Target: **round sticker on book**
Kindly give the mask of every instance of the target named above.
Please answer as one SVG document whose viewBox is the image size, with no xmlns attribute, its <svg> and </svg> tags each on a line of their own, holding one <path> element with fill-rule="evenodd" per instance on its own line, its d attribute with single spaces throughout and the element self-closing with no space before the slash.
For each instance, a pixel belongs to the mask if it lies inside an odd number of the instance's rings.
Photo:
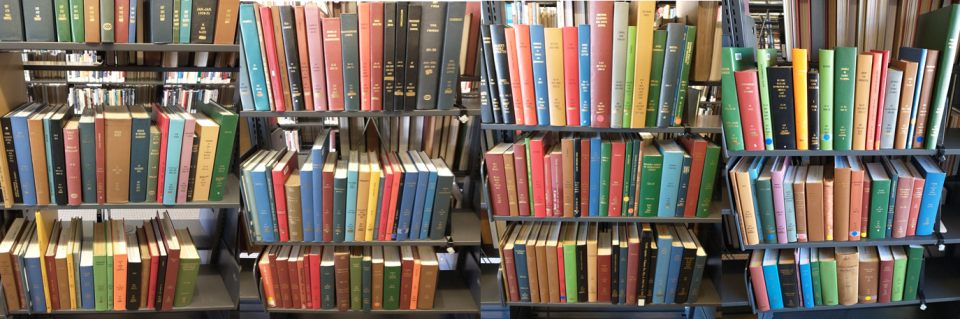
<svg viewBox="0 0 960 319">
<path fill-rule="evenodd" d="M 769 138 L 765 140 L 765 144 L 768 145 L 772 145 L 773 143 L 772 139 L 769 139 Z"/>
<path fill-rule="evenodd" d="M 830 140 L 830 138 L 831 138 L 829 134 L 824 134 L 826 135 L 823 135 L 824 140 Z"/>
<path fill-rule="evenodd" d="M 602 115 L 598 115 L 597 117 L 597 121 L 599 122 L 603 122 L 604 121 L 604 117 Z"/>
<path fill-rule="evenodd" d="M 852 231 L 851 234 L 851 236 L 857 237 L 858 236 L 858 232 L 856 231 Z"/>
<path fill-rule="evenodd" d="M 768 239 L 772 240 L 773 238 L 774 240 L 774 236 L 772 235 L 768 235 L 767 238 Z"/>
</svg>

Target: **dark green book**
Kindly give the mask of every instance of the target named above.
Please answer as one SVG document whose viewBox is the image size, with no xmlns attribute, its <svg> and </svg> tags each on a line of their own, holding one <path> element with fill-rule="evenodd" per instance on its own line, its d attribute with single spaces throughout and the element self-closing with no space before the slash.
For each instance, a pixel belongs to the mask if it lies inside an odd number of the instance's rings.
<svg viewBox="0 0 960 319">
<path fill-rule="evenodd" d="M 769 160 L 761 170 L 758 178 L 755 183 L 756 189 L 756 194 L 759 207 L 760 218 L 762 227 L 762 235 L 764 239 L 764 243 L 771 244 L 777 244 L 777 239 L 775 217 L 772 188 L 771 175 L 771 170 L 773 163 L 778 161 Z"/>
<path fill-rule="evenodd" d="M 837 47 L 834 51 L 835 78 L 834 85 L 834 150 L 844 151 L 851 150 L 853 135 L 854 101 L 854 97 L 856 82 L 856 69 L 857 47 Z M 772 112 L 778 112 L 776 108 L 772 108 Z M 776 126 L 773 132 L 777 132 Z"/>
<path fill-rule="evenodd" d="M 72 41 L 75 42 L 81 43 L 85 42 L 84 13 L 83 0 L 69 0 L 70 12 L 71 36 Z"/>
<path fill-rule="evenodd" d="M 148 42 L 155 43 L 171 43 L 173 39 L 172 33 L 173 25 L 172 12 L 173 0 L 150 0 L 149 5 L 145 4 L 142 9 L 146 9 L 144 16 L 148 19 L 144 23 L 144 36 Z"/>
<path fill-rule="evenodd" d="M 632 198 L 630 189 L 631 181 L 635 175 L 631 174 L 632 165 L 634 153 L 634 141 L 630 133 L 626 134 L 621 134 L 625 145 L 624 160 L 624 166 L 622 184 L 622 199 L 621 216 L 629 216 L 632 206 L 628 204 Z"/>
<path fill-rule="evenodd" d="M 383 297 L 383 310 L 395 310 L 399 309 L 402 265 L 401 262 L 399 250 L 397 246 L 384 246 L 384 262 Z"/>
<path fill-rule="evenodd" d="M 628 195 L 624 195 L 627 200 L 628 210 L 627 209 L 628 216 L 637 216 L 638 212 L 636 208 L 639 199 L 636 195 L 638 190 L 639 180 L 637 177 L 637 173 L 641 168 L 642 159 L 641 158 L 641 149 L 643 145 L 643 142 L 640 136 L 635 134 L 630 134 L 631 138 L 633 141 L 633 154 L 631 158 L 630 167 L 629 190 Z M 575 147 L 578 151 L 575 155 L 575 160 L 579 160 L 579 143 L 575 143 Z M 575 173 L 575 183 L 580 180 L 580 176 Z M 577 163 L 574 169 L 579 169 L 579 163 Z M 575 200 L 579 199 L 579 195 L 575 194 Z"/>
<path fill-rule="evenodd" d="M 134 105 L 129 107 L 131 119 L 131 133 L 130 166 L 129 175 L 130 179 L 129 202 L 145 202 L 147 195 L 147 179 L 149 167 L 151 140 L 151 118 L 142 105 Z"/>
<path fill-rule="evenodd" d="M 372 252 L 370 246 L 365 246 L 363 249 L 362 261 L 361 265 L 362 269 L 362 311 L 367 312 L 371 311 L 372 293 Z"/>
<path fill-rule="evenodd" d="M 736 81 L 734 72 L 745 68 L 755 67 L 754 48 L 721 48 L 721 74 L 722 94 L 721 115 L 725 141 L 726 141 L 726 149 L 735 151 L 744 150 L 744 141 L 742 128 L 740 118 L 740 113 L 737 95 Z M 762 83 L 760 87 L 766 87 Z"/>
<path fill-rule="evenodd" d="M 810 262 L 812 285 L 815 306 L 823 305 L 823 301 L 821 289 L 820 275 L 819 256 L 818 248 L 810 248 Z"/>
<path fill-rule="evenodd" d="M 659 102 L 661 82 L 664 64 L 663 63 L 665 52 L 667 34 L 667 30 L 655 30 L 653 37 L 653 44 L 651 66 L 650 83 L 648 97 L 645 127 L 655 127 L 657 123 L 657 107 Z"/>
<path fill-rule="evenodd" d="M 180 43 L 180 32 L 181 4 L 181 0 L 173 0 L 172 23 L 172 43 Z"/>
<path fill-rule="evenodd" d="M 923 260 L 924 248 L 920 245 L 910 245 L 905 247 L 908 257 L 906 275 L 903 292 L 903 301 L 916 300 L 917 296 L 919 280 L 921 276 L 921 272 Z"/>
<path fill-rule="evenodd" d="M 24 3 L 22 8 L 23 16 L 23 30 L 25 30 L 26 40 L 29 42 L 57 42 L 55 27 L 55 15 L 52 1 L 28 1 L 28 3 Z"/>
<path fill-rule="evenodd" d="M 193 6 L 190 20 L 190 36 L 189 43 L 208 44 L 213 43 L 217 12 L 217 0 L 193 0 L 192 3 Z M 295 48 L 294 50 L 286 50 L 287 52 L 291 51 L 298 52 Z M 291 47 L 284 45 L 288 48 Z M 181 39 L 181 42 L 185 41 Z"/>
<path fill-rule="evenodd" d="M 200 139 L 195 135 L 191 149 L 191 156 L 187 187 L 186 201 L 190 202 L 193 201 L 195 186 L 199 153 L 200 143 Z"/>
<path fill-rule="evenodd" d="M 438 72 L 442 72 L 439 76 L 439 88 L 437 93 L 436 102 L 437 109 L 447 110 L 452 109 L 455 103 L 460 68 L 459 61 L 461 53 L 461 47 L 459 44 L 463 42 L 464 15 L 466 6 L 466 2 L 451 2 L 447 4 L 446 21 L 442 49 L 443 55 Z"/>
<path fill-rule="evenodd" d="M 407 111 L 411 111 L 416 108 L 417 100 L 417 88 L 419 72 L 418 70 L 420 57 L 421 20 L 422 6 L 418 4 L 413 4 L 408 7 L 409 16 L 407 29 L 406 46 L 404 80 L 404 95 L 403 110 Z"/>
<path fill-rule="evenodd" d="M 341 37 L 343 65 L 343 85 L 345 94 L 344 103 L 345 110 L 350 111 L 359 111 L 361 107 L 360 68 L 359 61 L 359 49 L 358 18 L 356 13 L 351 13 L 347 14 L 341 14 L 340 18 L 341 28 Z"/>
<path fill-rule="evenodd" d="M 334 249 L 327 247 L 329 248 L 323 250 L 321 258 L 319 273 L 321 282 L 321 308 L 326 310 L 335 309 L 337 305 L 336 301 L 335 278 L 335 272 Z"/>
<path fill-rule="evenodd" d="M 599 204 L 598 215 L 601 216 L 608 216 L 609 202 L 610 176 L 611 168 L 612 144 L 608 135 L 604 135 L 601 140 L 601 159 L 600 182 Z"/>
<path fill-rule="evenodd" d="M 937 65 L 940 70 L 951 70 L 956 61 L 957 49 L 956 45 L 960 36 L 960 6 L 953 5 L 922 14 L 918 20 L 919 24 L 915 43 L 916 47 L 940 51 L 941 58 Z M 928 119 L 929 136 L 925 138 L 924 147 L 929 150 L 936 149 L 940 132 L 940 126 L 947 101 L 952 72 L 941 71 L 936 74 L 936 79 L 932 79 L 934 87 Z"/>
<path fill-rule="evenodd" d="M 100 0 L 100 12 L 101 34 L 101 43 L 113 43 L 115 40 L 114 36 L 115 32 L 115 26 L 114 22 L 115 12 L 115 0 Z"/>
<path fill-rule="evenodd" d="M 234 142 L 236 135 L 236 129 L 239 118 L 238 114 L 225 108 L 221 105 L 212 101 L 208 103 L 200 103 L 197 108 L 220 126 L 213 171 L 211 178 L 209 201 L 220 201 L 223 199 L 225 186 L 230 167 L 229 166 L 232 155 Z"/>
<path fill-rule="evenodd" d="M 345 226 L 346 214 L 345 216 L 347 193 L 347 160 L 343 159 L 337 163 L 334 175 L 333 216 L 333 242 L 344 242 L 346 233 Z"/>
<path fill-rule="evenodd" d="M 9 19 L 0 19 L 0 41 L 5 42 L 9 42 L 24 41 L 24 35 L 23 16 L 18 13 L 22 12 L 20 0 L 0 0 L 0 5 L 9 9 L 10 14 L 8 15 Z M 83 0 L 74 0 L 78 2 Z"/>
<path fill-rule="evenodd" d="M 645 143 L 642 154 L 643 156 L 640 188 L 641 187 L 639 211 L 638 213 L 640 217 L 657 217 L 659 206 L 659 194 L 662 171 L 663 158 L 654 142 Z"/>
<path fill-rule="evenodd" d="M 662 77 L 661 75 L 659 101 L 657 107 L 657 118 L 656 126 L 661 127 L 666 127 L 670 125 L 674 108 L 676 106 L 679 81 L 680 68 L 683 58 L 683 53 L 684 39 L 686 32 L 686 26 L 679 23 L 671 23 L 667 25 L 667 36 L 664 55 Z"/>
<path fill-rule="evenodd" d="M 421 32 L 419 70 L 416 109 L 436 109 L 437 103 L 437 94 L 442 61 L 440 57 L 443 53 L 445 24 L 447 16 L 447 2 L 424 2 L 421 22 L 424 27 Z"/>
<path fill-rule="evenodd" d="M 683 55 L 680 68 L 676 102 L 676 106 L 672 114 L 673 119 L 670 125 L 675 126 L 681 126 L 686 100 L 689 74 L 690 71 L 696 33 L 696 26 L 686 26 L 686 29 L 684 37 L 684 46 Z"/>
<path fill-rule="evenodd" d="M 70 5 L 68 0 L 55 0 L 54 3 L 56 17 L 57 37 L 58 42 L 72 42 L 70 11 Z"/>
<path fill-rule="evenodd" d="M 363 284 L 362 279 L 362 269 L 363 247 L 350 247 L 350 256 L 349 261 L 350 268 L 349 272 L 350 276 L 350 298 L 351 310 L 357 311 L 362 309 L 362 288 Z"/>
<path fill-rule="evenodd" d="M 685 208 L 689 204 L 685 202 L 690 185 L 689 182 L 691 172 L 692 158 L 688 150 L 683 149 L 681 145 L 681 149 L 683 152 L 683 161 L 681 169 L 680 182 L 677 197 L 677 203 L 675 206 L 676 210 L 675 213 L 675 217 L 683 217 Z"/>
<path fill-rule="evenodd" d="M 707 140 L 708 144 L 705 156 L 704 166 L 698 199 L 696 217 L 706 217 L 709 215 L 710 207 L 714 191 L 716 173 L 719 163 L 720 147 L 710 140 Z"/>
<path fill-rule="evenodd" d="M 159 128 L 155 125 L 150 125 L 150 144 L 148 156 L 148 160 L 146 186 L 146 202 L 156 202 L 157 196 L 157 188 L 159 169 L 159 160 L 161 136 Z"/>
</svg>

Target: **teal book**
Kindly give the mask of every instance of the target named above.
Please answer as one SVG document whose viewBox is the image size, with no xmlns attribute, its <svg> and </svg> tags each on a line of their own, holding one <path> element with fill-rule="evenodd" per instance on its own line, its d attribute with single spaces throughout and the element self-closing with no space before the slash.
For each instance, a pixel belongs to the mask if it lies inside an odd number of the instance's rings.
<svg viewBox="0 0 960 319">
<path fill-rule="evenodd" d="M 434 159 L 432 160 L 437 170 L 437 187 L 433 207 L 433 214 L 431 221 L 429 235 L 429 239 L 434 240 L 439 240 L 445 238 L 445 232 L 448 224 L 447 221 L 450 209 L 451 194 L 454 180 L 454 175 L 446 165 L 442 159 Z"/>
<path fill-rule="evenodd" d="M 85 42 L 84 13 L 83 0 L 69 0 L 70 10 L 71 36 L 72 42 L 76 42 L 81 43 Z"/>
<path fill-rule="evenodd" d="M 795 166 L 787 166 L 784 176 L 782 189 L 784 205 L 787 237 L 788 242 L 797 242 L 797 223 L 795 206 L 793 178 L 796 174 L 799 167 Z"/>
<path fill-rule="evenodd" d="M 355 227 L 356 221 L 359 173 L 359 153 L 355 150 L 350 151 L 347 172 L 346 206 L 345 215 L 345 241 L 355 241 Z"/>
<path fill-rule="evenodd" d="M 657 140 L 657 144 L 663 160 L 661 178 L 659 192 L 659 202 L 657 212 L 657 217 L 675 217 L 677 199 L 683 162 L 683 150 L 672 140 Z"/>
<path fill-rule="evenodd" d="M 258 201 L 256 194 L 253 172 L 254 168 L 261 162 L 269 151 L 265 150 L 261 150 L 246 159 L 240 166 L 241 173 L 240 180 L 243 187 L 244 201 L 247 208 L 245 209 L 247 226 L 251 240 L 256 241 L 264 241 L 261 234 L 261 226 L 259 218 Z"/>
<path fill-rule="evenodd" d="M 321 309 L 330 310 L 336 308 L 335 288 L 335 284 L 329 284 L 335 282 L 335 275 L 334 248 L 328 248 L 323 250 L 321 258 L 319 273 L 321 283 L 327 283 L 321 285 Z"/>
<path fill-rule="evenodd" d="M 810 264 L 812 283 L 812 290 L 814 302 L 814 305 L 817 306 L 823 305 L 823 301 L 821 289 L 820 275 L 819 252 L 819 248 L 810 248 L 811 251 L 810 256 Z M 822 51 L 821 52 L 821 59 L 823 58 Z"/>
<path fill-rule="evenodd" d="M 681 172 L 679 185 L 675 208 L 675 217 L 683 217 L 686 204 L 686 199 L 689 186 L 689 181 L 691 172 L 692 160 L 692 156 L 685 150 L 681 147 L 681 151 L 683 154 L 683 158 L 681 168 Z"/>
<path fill-rule="evenodd" d="M 408 151 L 407 155 L 409 155 L 418 172 L 416 195 L 410 221 L 410 229 L 408 234 L 405 239 L 414 240 L 419 239 L 423 216 L 427 191 L 429 184 L 431 173 L 418 152 L 414 151 Z M 433 186 L 435 189 L 435 180 Z M 399 238 L 397 240 L 403 240 Z"/>
<path fill-rule="evenodd" d="M 419 233 L 411 233 L 410 239 L 428 239 L 431 223 L 431 218 L 433 214 L 433 208 L 438 185 L 438 171 L 433 162 L 425 152 L 421 151 L 420 154 L 422 160 L 429 174 L 428 179 L 422 214 L 420 221 Z"/>
<path fill-rule="evenodd" d="M 759 177 L 760 173 L 760 169 L 764 166 L 768 159 L 771 159 L 768 157 L 755 157 L 752 162 L 748 171 L 750 180 L 749 182 L 753 187 L 754 196 L 752 196 L 754 205 L 758 212 L 755 216 L 758 229 L 761 233 L 763 230 L 762 225 L 763 225 L 761 217 L 759 213 L 759 205 L 756 181 Z"/>
<path fill-rule="evenodd" d="M 71 23 L 70 15 L 71 15 L 70 5 L 68 0 L 54 0 L 55 20 L 56 18 L 57 38 L 58 42 L 72 42 Z"/>
<path fill-rule="evenodd" d="M 638 193 L 639 192 L 638 185 L 640 181 L 637 177 L 637 173 L 641 168 L 642 159 L 641 158 L 641 149 L 644 143 L 638 135 L 630 134 L 633 144 L 632 148 L 633 152 L 630 165 L 629 192 L 624 197 L 628 207 L 627 212 L 628 216 L 637 216 L 638 211 L 637 206 L 639 198 Z M 576 151 L 579 152 L 574 154 L 575 158 L 580 158 L 579 150 Z M 574 175 L 578 176 L 579 172 Z M 577 208 L 575 206 L 575 213 Z"/>
<path fill-rule="evenodd" d="M 612 151 L 612 144 L 608 136 L 603 136 L 601 140 L 601 161 L 600 178 L 599 201 L 599 216 L 608 216 L 609 200 L 610 179 Z"/>
<path fill-rule="evenodd" d="M 245 55 L 246 69 L 250 84 L 250 90 L 253 100 L 252 108 L 258 111 L 266 111 L 270 109 L 263 62 L 259 44 L 259 38 L 258 27 L 255 12 L 254 5 L 250 4 L 244 4 L 240 6 L 240 12 L 239 27 L 241 35 L 241 42 Z"/>
<path fill-rule="evenodd" d="M 834 118 L 835 136 L 835 140 L 833 144 L 835 150 L 851 150 L 853 137 L 854 101 L 854 95 L 856 84 L 856 68 L 857 48 L 853 47 L 837 47 L 835 50 L 835 64 L 834 101 L 835 103 L 833 112 Z M 825 75 L 821 74 L 821 79 L 825 79 Z M 826 113 L 823 109 L 820 114 Z"/>
<path fill-rule="evenodd" d="M 758 82 L 761 106 L 761 111 L 763 124 L 764 146 L 766 150 L 773 150 L 773 134 L 770 99 L 767 72 L 767 67 L 774 66 L 777 64 L 777 49 L 758 49 L 756 53 L 759 82 Z M 821 60 L 823 57 L 821 53 Z"/>
<path fill-rule="evenodd" d="M 819 71 L 820 75 L 819 88 L 820 118 L 820 150 L 834 150 L 834 107 L 835 103 L 834 99 L 835 69 L 834 65 L 835 59 L 835 54 L 834 50 L 825 50 L 821 49 L 820 54 Z"/>
<path fill-rule="evenodd" d="M 920 15 L 918 22 L 915 45 L 921 48 L 939 50 L 941 59 L 938 63 L 938 70 L 951 70 L 956 60 L 958 39 L 960 41 L 960 5 L 951 5 L 944 8 L 936 10 Z M 952 72 L 936 72 L 936 78 L 932 79 L 934 87 L 931 102 L 931 108 L 928 112 L 928 127 L 929 135 L 926 139 L 925 148 L 931 150 L 936 148 L 943 118 L 944 109 L 947 104 L 948 95 Z"/>
<path fill-rule="evenodd" d="M 710 211 L 710 207 L 715 185 L 716 172 L 719 164 L 720 147 L 713 142 L 714 141 L 707 140 L 708 144 L 706 151 L 704 164 L 703 175 L 701 182 L 696 214 L 697 217 L 707 217 Z"/>
<path fill-rule="evenodd" d="M 771 171 L 773 161 L 768 161 L 765 166 L 761 169 L 760 174 L 755 183 L 756 191 L 756 197 L 759 205 L 759 209 L 762 228 L 762 235 L 764 243 L 771 244 L 777 243 L 777 237 L 773 199 L 771 175 Z"/>
<path fill-rule="evenodd" d="M 337 163 L 334 178 L 333 209 L 333 241 L 338 243 L 346 241 L 346 231 L 345 227 L 346 215 L 348 181 L 347 160 L 341 160 Z"/>
<path fill-rule="evenodd" d="M 640 217 L 657 217 L 659 205 L 659 193 L 662 174 L 663 157 L 658 150 L 656 145 L 652 142 L 645 144 L 642 154 L 643 158 L 642 162 L 641 187 L 639 209 L 638 213 Z"/>
<path fill-rule="evenodd" d="M 149 165 L 151 142 L 151 119 L 149 115 L 142 105 L 131 105 L 129 109 L 131 117 L 131 140 L 129 177 L 130 179 L 129 202 L 144 202 L 147 197 L 147 181 Z"/>
<path fill-rule="evenodd" d="M 94 116 L 95 112 L 93 108 L 86 108 L 81 115 L 78 129 L 80 136 L 80 148 L 82 192 L 82 198 L 84 203 L 97 203 L 96 180 L 96 152 L 95 137 L 96 133 L 95 129 Z"/>
<path fill-rule="evenodd" d="M 180 15 L 179 22 L 180 26 L 179 31 L 179 43 L 190 43 L 191 21 L 192 8 L 193 6 L 192 4 L 193 0 L 180 0 Z"/>
<path fill-rule="evenodd" d="M 184 124 L 185 120 L 174 112 L 170 112 L 169 108 L 163 111 L 169 116 L 169 122 L 166 152 L 165 167 L 161 167 L 164 180 L 162 202 L 166 205 L 171 205 L 175 204 L 177 189 L 178 176 L 180 165 L 181 149 L 183 142 Z"/>
<path fill-rule="evenodd" d="M 724 136 L 726 143 L 726 149 L 733 151 L 739 151 L 744 150 L 744 141 L 737 94 L 736 83 L 734 72 L 747 68 L 751 68 L 755 66 L 754 53 L 754 48 L 721 48 L 721 79 L 722 89 L 721 93 L 723 97 L 721 107 L 721 114 Z"/>
</svg>

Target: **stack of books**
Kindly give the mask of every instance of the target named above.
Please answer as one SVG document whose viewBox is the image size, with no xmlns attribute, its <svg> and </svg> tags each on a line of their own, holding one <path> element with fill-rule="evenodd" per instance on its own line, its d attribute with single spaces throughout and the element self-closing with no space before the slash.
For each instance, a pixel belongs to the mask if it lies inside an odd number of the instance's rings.
<svg viewBox="0 0 960 319">
<path fill-rule="evenodd" d="M 261 282 L 267 306 L 271 308 L 302 309 L 336 309 L 340 311 L 402 310 L 433 309 L 439 270 L 438 258 L 432 246 L 370 246 L 358 247 L 336 246 L 267 246 L 258 263 L 261 276 Z"/>
<path fill-rule="evenodd" d="M 504 261 L 505 277 L 508 299 L 513 302 L 550 303 L 574 303 L 601 302 L 642 306 L 649 304 L 673 304 L 696 303 L 700 289 L 706 255 L 694 231 L 683 224 L 523 222 L 511 224 L 500 243 L 501 255 Z"/>
<path fill-rule="evenodd" d="M 431 158 L 423 151 L 394 152 L 356 151 L 341 153 L 330 149 L 329 130 L 324 130 L 301 165 L 296 151 L 260 150 L 241 163 L 242 176 L 241 189 L 244 195 L 249 236 L 257 242 L 325 242 L 435 240 L 444 240 L 448 221 L 454 176 L 441 159 Z"/>
<path fill-rule="evenodd" d="M 786 308 L 812 308 L 816 306 L 851 305 L 916 300 L 922 268 L 924 247 L 917 245 L 901 246 L 775 249 L 754 249 L 749 262 L 749 269 L 757 310 L 763 311 Z"/>
<path fill-rule="evenodd" d="M 927 236 L 933 233 L 940 204 L 945 174 L 930 156 L 915 156 L 907 160 L 895 157 L 876 157 L 872 163 L 868 158 L 852 156 L 839 156 L 805 159 L 794 157 L 742 157 L 729 172 L 743 243 L 749 245 L 815 241 L 857 241 L 867 238 L 902 238 L 908 236 Z"/>
<path fill-rule="evenodd" d="M 452 109 L 456 101 L 462 46 L 466 46 L 464 32 L 466 2 L 397 3 L 389 2 L 340 3 L 336 6 L 308 4 L 304 6 L 244 4 L 240 6 L 241 62 L 240 88 L 243 109 L 262 111 L 300 111 L 304 110 L 333 111 L 408 111 L 418 109 Z"/>
<path fill-rule="evenodd" d="M 62 205 L 78 206 L 82 203 L 117 204 L 132 202 L 156 202 L 168 205 L 190 201 L 222 201 L 239 115 L 215 103 L 200 104 L 201 113 L 190 114 L 178 106 L 145 105 L 88 107 L 79 111 L 68 105 L 30 102 L 23 105 L 0 118 L 0 123 L 5 137 L 3 145 L 8 169 L 1 170 L 4 201 L 8 208 L 14 203 L 22 203 L 29 206 Z"/>
<path fill-rule="evenodd" d="M 162 218 L 158 211 L 158 216 L 133 229 L 126 228 L 124 220 L 106 220 L 102 222 L 82 221 L 79 217 L 67 221 L 55 220 L 52 229 L 42 229 L 35 221 L 17 217 L 0 244 L 0 266 L 6 270 L 1 273 L 7 308 L 11 310 L 29 309 L 34 312 L 48 312 L 58 310 L 94 309 L 98 311 L 114 310 L 118 311 L 145 309 L 170 310 L 174 307 L 189 306 L 192 302 L 200 264 L 200 256 L 188 229 L 175 229 L 168 213 L 164 212 Z"/>
<path fill-rule="evenodd" d="M 655 140 L 651 133 L 588 133 L 526 132 L 518 137 L 515 143 L 501 143 L 485 152 L 493 215 L 510 216 L 560 217 L 603 216 L 670 217 L 708 217 L 720 151 L 720 147 L 699 135 L 687 134 L 674 139 Z"/>
</svg>

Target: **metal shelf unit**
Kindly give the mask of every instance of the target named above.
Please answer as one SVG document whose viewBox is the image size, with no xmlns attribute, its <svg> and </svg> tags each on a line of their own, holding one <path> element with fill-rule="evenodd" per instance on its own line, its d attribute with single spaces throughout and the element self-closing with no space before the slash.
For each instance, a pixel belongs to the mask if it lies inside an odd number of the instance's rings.
<svg viewBox="0 0 960 319">
<path fill-rule="evenodd" d="M 193 67 L 192 66 L 182 67 L 140 66 L 136 65 L 118 66 L 96 65 L 60 64 L 23 64 L 23 70 L 48 71 L 128 71 L 151 72 L 239 72 L 239 67 Z"/>
<path fill-rule="evenodd" d="M 239 111 L 240 117 L 292 117 L 305 118 L 328 117 L 390 117 L 413 116 L 459 116 L 463 115 L 470 116 L 480 115 L 480 109 L 466 108 L 461 106 L 450 110 L 424 110 L 402 111 L 299 111 Z"/>
<path fill-rule="evenodd" d="M 2 42 L 0 45 L 0 50 L 5 51 L 40 50 L 85 50 L 108 51 L 153 51 L 176 52 L 239 52 L 239 45 L 235 44 L 192 44 L 138 43 L 84 43 L 62 42 Z"/>
<path fill-rule="evenodd" d="M 0 211 L 5 210 L 53 209 L 64 210 L 87 209 L 183 209 L 222 208 L 241 208 L 241 203 L 239 189 L 232 189 L 229 187 L 224 187 L 224 198 L 220 201 L 194 201 L 169 205 L 155 202 L 144 202 L 115 204 L 107 203 L 103 204 L 91 203 L 83 203 L 77 206 L 63 205 L 30 206 L 19 203 L 12 204 L 12 207 L 0 207 Z M 235 175 L 228 175 L 226 185 L 239 185 L 239 181 Z"/>
</svg>

